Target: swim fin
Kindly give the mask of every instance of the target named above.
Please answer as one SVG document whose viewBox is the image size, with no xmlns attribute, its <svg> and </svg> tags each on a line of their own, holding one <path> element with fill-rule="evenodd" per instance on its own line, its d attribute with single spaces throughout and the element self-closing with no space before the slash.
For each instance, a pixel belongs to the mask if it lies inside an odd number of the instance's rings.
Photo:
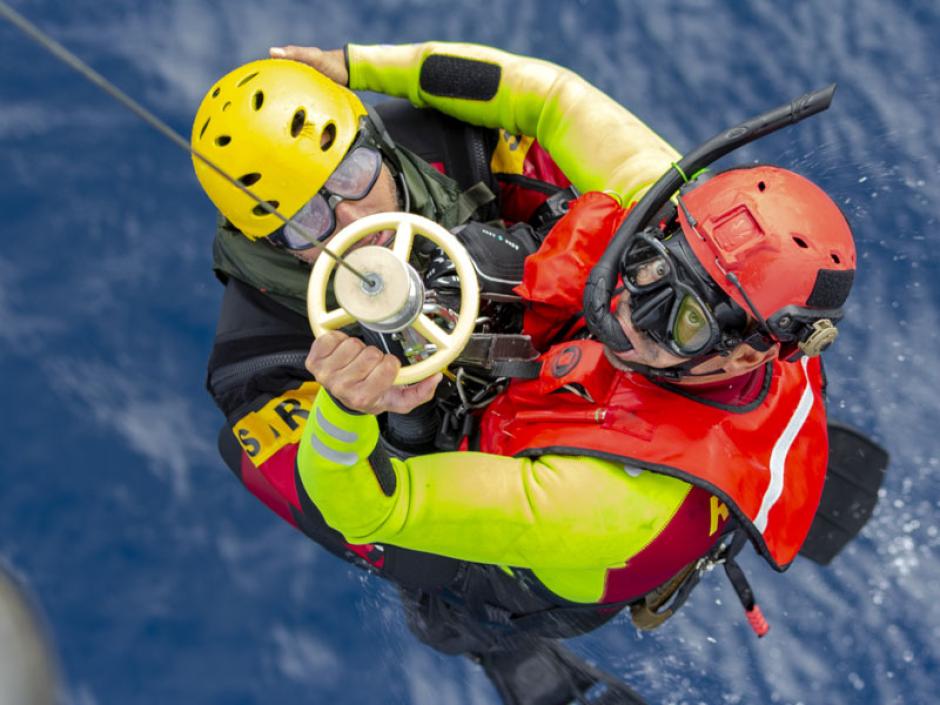
<svg viewBox="0 0 940 705">
<path fill-rule="evenodd" d="M 585 662 L 554 640 L 533 637 L 516 648 L 491 652 L 482 656 L 480 662 L 506 705 L 647 705 L 646 701 L 618 679 Z"/>
<path fill-rule="evenodd" d="M 846 425 L 830 421 L 828 425 L 829 441 L 829 456 L 826 478 L 821 501 L 809 533 L 800 551 L 801 555 L 821 565 L 828 565 L 842 550 L 848 542 L 858 534 L 869 520 L 877 503 L 879 490 L 884 479 L 889 461 L 889 454 L 872 440 Z"/>
</svg>

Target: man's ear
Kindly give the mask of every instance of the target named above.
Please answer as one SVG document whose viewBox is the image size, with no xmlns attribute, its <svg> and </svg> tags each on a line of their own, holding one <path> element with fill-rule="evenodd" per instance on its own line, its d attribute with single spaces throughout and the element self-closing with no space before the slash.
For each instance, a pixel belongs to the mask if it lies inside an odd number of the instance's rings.
<svg viewBox="0 0 940 705">
<path fill-rule="evenodd" d="M 727 373 L 742 374 L 756 368 L 779 355 L 779 343 L 775 343 L 765 351 L 760 351 L 746 343 L 741 343 L 732 350 L 728 358 L 724 361 L 723 368 Z"/>
</svg>

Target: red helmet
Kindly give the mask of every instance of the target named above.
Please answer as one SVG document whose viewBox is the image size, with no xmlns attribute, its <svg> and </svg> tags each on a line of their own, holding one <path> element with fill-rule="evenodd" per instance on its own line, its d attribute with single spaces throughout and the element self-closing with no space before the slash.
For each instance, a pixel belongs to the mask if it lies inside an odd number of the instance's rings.
<svg viewBox="0 0 940 705">
<path fill-rule="evenodd" d="M 831 343 L 837 332 L 832 324 L 842 318 L 842 308 L 852 284 L 857 261 L 852 232 L 841 210 L 819 187 L 798 174 L 773 166 L 758 166 L 721 172 L 686 192 L 677 215 L 689 246 L 712 280 L 742 308 L 765 323 L 773 339 L 785 343 L 800 343 L 801 352 L 814 356 Z"/>
</svg>

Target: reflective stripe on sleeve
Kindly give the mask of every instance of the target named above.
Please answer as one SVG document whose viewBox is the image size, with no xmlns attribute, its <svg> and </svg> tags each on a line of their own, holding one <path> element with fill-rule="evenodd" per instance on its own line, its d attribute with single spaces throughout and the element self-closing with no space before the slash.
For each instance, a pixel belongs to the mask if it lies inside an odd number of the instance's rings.
<svg viewBox="0 0 940 705">
<path fill-rule="evenodd" d="M 352 444 L 359 440 L 359 435 L 353 432 L 344 430 L 331 422 L 324 416 L 321 408 L 316 407 L 316 420 L 319 426 L 325 433 L 325 434 L 338 441 L 344 443 Z"/>
<path fill-rule="evenodd" d="M 327 460 L 345 467 L 350 467 L 356 464 L 360 459 L 356 453 L 343 452 L 337 451 L 325 445 L 315 433 L 310 435 L 310 442 L 313 449 L 319 456 Z"/>
</svg>

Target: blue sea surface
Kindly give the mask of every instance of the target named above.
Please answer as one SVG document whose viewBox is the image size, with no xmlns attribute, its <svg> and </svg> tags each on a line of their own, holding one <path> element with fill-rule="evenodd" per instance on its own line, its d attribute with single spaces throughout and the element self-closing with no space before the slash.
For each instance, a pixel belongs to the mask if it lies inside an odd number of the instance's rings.
<svg viewBox="0 0 940 705">
<path fill-rule="evenodd" d="M 403 624 L 392 589 L 328 555 L 265 509 L 235 481 L 214 450 L 220 417 L 204 389 L 204 372 L 221 295 L 209 262 L 215 213 L 194 178 L 189 157 L 5 23 L 0 22 L 0 228 L 0 459 L 0 560 L 21 577 L 41 605 L 62 664 L 64 700 L 71 705 L 320 703 L 426 705 L 485 705 L 499 702 L 481 671 L 468 661 L 440 656 L 416 642 Z M 742 561 L 773 630 L 764 640 L 755 639 L 724 576 L 708 575 L 685 608 L 658 632 L 639 634 L 623 616 L 571 647 L 623 677 L 655 704 L 903 705 L 936 703 L 940 663 L 940 520 L 940 411 L 940 237 L 937 218 L 940 151 L 940 4 L 894 0 L 582 2 L 394 0 L 353 2 L 144 0 L 17 1 L 14 6 L 186 136 L 201 95 L 219 75 L 279 44 L 393 43 L 434 39 L 480 42 L 554 61 L 581 73 L 648 122 L 682 152 L 727 126 L 834 80 L 840 84 L 830 111 L 745 148 L 734 160 L 774 162 L 808 175 L 835 197 L 856 229 L 859 272 L 839 341 L 827 355 L 831 416 L 864 429 L 892 452 L 892 464 L 878 509 L 864 533 L 827 569 L 800 559 L 785 575 L 776 574 L 751 553 Z"/>
</svg>

